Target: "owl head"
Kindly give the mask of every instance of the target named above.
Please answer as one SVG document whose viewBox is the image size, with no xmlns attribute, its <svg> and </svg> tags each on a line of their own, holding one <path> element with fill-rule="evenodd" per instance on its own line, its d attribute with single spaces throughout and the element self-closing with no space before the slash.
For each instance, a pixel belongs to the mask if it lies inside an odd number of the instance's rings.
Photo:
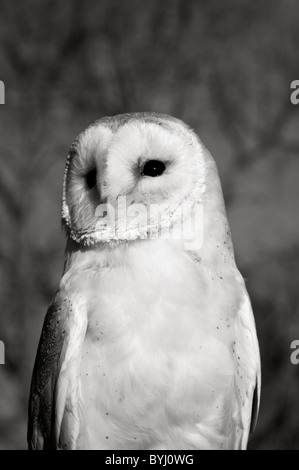
<svg viewBox="0 0 299 470">
<path fill-rule="evenodd" d="M 78 243 L 84 245 L 135 240 L 174 226 L 192 213 L 196 204 L 202 205 L 207 186 L 207 176 L 209 172 L 215 173 L 218 182 L 217 172 L 212 158 L 205 149 L 194 132 L 183 122 L 170 116 L 152 113 L 132 113 L 103 118 L 97 121 L 80 134 L 71 147 L 68 155 L 63 186 L 62 220 L 70 237 Z M 218 185 L 214 190 L 221 200 L 221 191 Z"/>
</svg>

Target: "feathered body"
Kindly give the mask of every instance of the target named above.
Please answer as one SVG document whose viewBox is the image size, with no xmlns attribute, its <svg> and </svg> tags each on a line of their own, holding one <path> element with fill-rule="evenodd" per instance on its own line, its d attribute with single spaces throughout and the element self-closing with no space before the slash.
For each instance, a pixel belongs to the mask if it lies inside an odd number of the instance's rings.
<svg viewBox="0 0 299 470">
<path fill-rule="evenodd" d="M 142 113 L 100 120 L 81 134 L 71 149 L 66 168 L 63 202 L 63 219 L 68 236 L 64 274 L 45 320 L 32 382 L 28 439 L 30 448 L 85 449 L 246 449 L 250 429 L 257 415 L 260 382 L 259 352 L 251 306 L 243 279 L 236 266 L 217 170 L 213 159 L 190 129 L 182 123 L 168 116 Z M 164 202 L 160 218 L 137 224 L 134 215 L 130 220 L 130 226 L 120 217 L 116 231 L 107 226 L 108 213 L 100 218 L 94 215 L 100 200 L 115 207 L 120 196 L 129 196 L 128 208 L 132 202 L 146 205 Z M 203 217 L 195 221 L 194 241 L 200 231 L 202 238 L 201 246 L 188 244 L 185 236 L 173 237 L 183 208 L 185 218 L 192 218 L 197 204 L 203 208 Z M 165 163 L 165 174 L 152 179 L 138 170 L 152 158 Z M 94 168 L 97 172 L 95 187 L 88 188 L 84 179 L 89 170 Z M 161 227 L 167 228 L 169 236 L 161 237 Z"/>
</svg>

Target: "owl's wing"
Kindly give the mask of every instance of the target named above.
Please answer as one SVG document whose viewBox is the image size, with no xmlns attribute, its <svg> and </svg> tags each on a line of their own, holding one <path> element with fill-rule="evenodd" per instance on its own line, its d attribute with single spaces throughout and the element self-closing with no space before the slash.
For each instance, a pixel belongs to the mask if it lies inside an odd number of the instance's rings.
<svg viewBox="0 0 299 470">
<path fill-rule="evenodd" d="M 69 298 L 63 298 L 62 292 L 58 291 L 46 315 L 40 340 L 33 373 L 29 405 L 28 441 L 29 449 L 74 449 L 79 432 L 80 418 L 80 383 L 78 379 L 82 347 L 85 335 L 87 322 L 84 304 L 81 296 Z"/>
<path fill-rule="evenodd" d="M 237 341 L 235 347 L 237 362 L 237 374 L 235 377 L 235 387 L 237 394 L 241 402 L 241 436 L 240 448 L 246 449 L 248 440 L 255 427 L 259 410 L 261 386 L 261 377 L 260 356 L 255 324 L 250 299 L 242 278 L 241 287 L 243 291 L 242 298 L 236 320 L 235 331 L 238 333 L 236 337 Z"/>
<path fill-rule="evenodd" d="M 257 421 L 259 410 L 260 403 L 261 383 L 261 378 L 260 373 L 258 373 L 255 387 L 252 400 L 251 420 L 250 425 L 250 434 L 252 434 L 255 428 Z"/>
</svg>

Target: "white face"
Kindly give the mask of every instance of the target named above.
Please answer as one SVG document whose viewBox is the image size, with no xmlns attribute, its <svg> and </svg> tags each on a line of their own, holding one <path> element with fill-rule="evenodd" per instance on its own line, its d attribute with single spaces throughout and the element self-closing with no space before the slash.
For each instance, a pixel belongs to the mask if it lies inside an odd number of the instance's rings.
<svg viewBox="0 0 299 470">
<path fill-rule="evenodd" d="M 94 241 L 106 240 L 104 230 L 98 230 L 97 218 L 95 215 L 97 207 L 101 204 L 115 205 L 120 197 L 125 197 L 129 204 L 142 204 L 146 206 L 153 204 L 162 204 L 168 207 L 170 212 L 185 200 L 192 197 L 196 188 L 204 185 L 205 171 L 201 146 L 195 135 L 180 121 L 157 115 L 143 115 L 133 117 L 122 125 L 121 117 L 100 121 L 83 132 L 71 148 L 66 170 L 64 186 L 63 219 L 70 230 L 71 237 L 80 242 L 90 237 Z"/>
</svg>

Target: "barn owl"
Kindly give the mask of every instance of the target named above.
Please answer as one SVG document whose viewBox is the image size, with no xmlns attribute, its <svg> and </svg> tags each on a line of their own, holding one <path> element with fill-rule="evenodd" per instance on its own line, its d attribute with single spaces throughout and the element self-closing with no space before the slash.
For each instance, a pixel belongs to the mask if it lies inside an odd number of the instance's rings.
<svg viewBox="0 0 299 470">
<path fill-rule="evenodd" d="M 67 160 L 63 186 L 62 219 L 67 237 L 64 271 L 57 291 L 46 315 L 33 372 L 29 410 L 28 440 L 30 449 L 139 449 L 156 450 L 179 449 L 245 449 L 257 417 L 260 392 L 260 365 L 258 341 L 250 302 L 242 276 L 237 269 L 218 174 L 214 160 L 193 131 L 181 121 L 170 116 L 151 113 L 134 113 L 102 118 L 82 132 L 71 147 Z"/>
</svg>

